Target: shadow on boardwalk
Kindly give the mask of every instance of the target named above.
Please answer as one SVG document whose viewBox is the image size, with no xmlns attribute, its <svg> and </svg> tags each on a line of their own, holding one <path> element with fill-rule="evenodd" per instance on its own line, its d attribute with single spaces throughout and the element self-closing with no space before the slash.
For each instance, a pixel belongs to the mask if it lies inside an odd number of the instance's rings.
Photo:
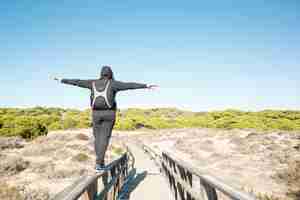
<svg viewBox="0 0 300 200">
<path fill-rule="evenodd" d="M 128 179 L 126 181 L 124 185 L 121 189 L 121 193 L 118 199 L 122 200 L 129 199 L 130 199 L 130 195 L 146 177 L 148 173 L 146 172 L 148 171 L 144 171 L 140 173 L 137 173 L 136 167 L 129 172 L 129 174 Z"/>
</svg>

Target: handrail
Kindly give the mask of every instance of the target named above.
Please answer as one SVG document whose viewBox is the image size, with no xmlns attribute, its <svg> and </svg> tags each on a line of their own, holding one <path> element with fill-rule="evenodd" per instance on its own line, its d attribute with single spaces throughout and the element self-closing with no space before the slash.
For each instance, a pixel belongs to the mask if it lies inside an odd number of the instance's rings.
<svg viewBox="0 0 300 200">
<path fill-rule="evenodd" d="M 128 147 L 127 146 L 127 151 L 120 157 L 112 162 L 107 166 L 107 170 L 103 173 L 99 174 L 87 175 L 80 178 L 71 185 L 66 188 L 62 191 L 53 197 L 52 200 L 75 200 L 81 197 L 85 199 L 90 200 L 95 199 L 99 195 L 98 192 L 100 192 L 100 195 L 108 197 L 107 199 L 111 200 L 113 199 L 117 199 L 118 194 L 121 189 L 123 183 L 127 177 L 129 168 L 134 166 L 134 159 L 131 157 L 133 156 Z M 101 176 L 105 180 L 104 187 L 102 191 L 98 191 L 98 180 Z M 132 162 L 130 166 L 129 166 L 129 162 Z M 113 186 L 112 192 L 110 191 Z"/>
<path fill-rule="evenodd" d="M 145 144 L 142 144 L 142 148 L 149 154 L 152 159 L 161 164 L 159 164 L 165 176 L 168 180 L 170 187 L 177 199 L 177 195 L 181 195 L 181 199 L 189 199 L 189 197 L 193 197 L 193 199 L 200 199 L 216 200 L 218 199 L 218 195 L 217 191 L 221 192 L 224 195 L 234 200 L 255 200 L 255 197 L 236 189 L 212 176 L 205 174 L 196 168 L 192 166 L 185 161 L 181 159 L 169 152 L 164 151 L 160 154 L 155 151 L 149 146 Z M 200 183 L 197 187 L 202 191 L 197 190 L 194 184 L 195 180 L 193 180 L 193 177 L 197 177 Z"/>
<path fill-rule="evenodd" d="M 218 195 L 217 191 L 221 192 L 224 195 L 234 200 L 255 200 L 256 198 L 251 195 L 236 189 L 212 176 L 204 174 L 197 169 L 181 159 L 173 155 L 169 152 L 164 151 L 162 154 L 162 164 L 163 170 L 167 177 L 168 177 L 169 183 L 176 197 L 180 195 L 181 199 L 189 199 L 189 197 L 193 197 L 195 199 L 201 199 L 216 200 L 218 199 Z M 200 184 L 195 187 L 195 182 L 198 180 Z M 201 189 L 199 191 L 195 190 L 196 187 Z"/>
<path fill-rule="evenodd" d="M 53 197 L 52 200 L 73 200 L 77 199 L 85 193 L 87 188 L 99 178 L 102 177 L 103 173 L 100 174 L 90 175 L 82 177 L 81 177 L 77 180 L 71 185 L 66 188 L 62 191 Z"/>
<path fill-rule="evenodd" d="M 145 152 L 146 153 L 150 156 L 152 160 L 154 160 L 155 163 L 158 168 L 159 166 L 160 172 L 162 168 L 161 162 L 162 164 L 162 156 L 151 148 L 151 147 L 143 143 L 141 143 L 141 146 L 142 148 Z"/>
</svg>

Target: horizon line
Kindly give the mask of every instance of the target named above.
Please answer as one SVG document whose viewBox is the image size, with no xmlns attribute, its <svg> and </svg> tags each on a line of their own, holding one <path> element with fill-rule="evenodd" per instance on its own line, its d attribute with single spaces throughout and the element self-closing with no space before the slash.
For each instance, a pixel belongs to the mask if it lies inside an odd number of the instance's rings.
<svg viewBox="0 0 300 200">
<path fill-rule="evenodd" d="M 198 110 L 188 109 L 184 107 L 177 106 L 122 106 L 117 108 L 117 110 L 139 109 L 143 110 L 156 109 L 175 109 L 183 111 L 196 112 L 213 112 L 224 111 L 233 110 L 245 112 L 259 112 L 271 110 L 274 111 L 300 111 L 300 108 L 296 109 L 286 108 L 273 108 L 253 109 L 245 109 L 230 107 L 225 108 L 221 109 L 216 109 Z M 0 106 L 0 109 L 6 108 L 11 109 L 24 109 L 39 108 L 37 107 L 44 108 L 53 108 L 66 109 L 70 109 L 82 111 L 92 109 L 89 107 L 73 107 L 59 106 L 55 106 L 35 105 L 31 105 L 29 106 Z"/>
</svg>

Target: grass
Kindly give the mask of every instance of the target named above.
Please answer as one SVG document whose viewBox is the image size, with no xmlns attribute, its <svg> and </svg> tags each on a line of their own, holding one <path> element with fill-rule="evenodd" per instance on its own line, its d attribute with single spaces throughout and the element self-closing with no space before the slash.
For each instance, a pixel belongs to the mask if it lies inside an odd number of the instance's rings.
<svg viewBox="0 0 300 200">
<path fill-rule="evenodd" d="M 19 192 L 16 187 L 14 187 L 10 186 L 5 183 L 0 183 L 0 199 L 3 200 L 22 200 L 24 199 Z"/>
<path fill-rule="evenodd" d="M 83 153 L 79 153 L 72 158 L 73 161 L 84 162 L 88 160 L 89 160 L 89 156 Z"/>
<path fill-rule="evenodd" d="M 124 153 L 124 149 L 120 147 L 113 146 L 112 149 L 112 153 L 116 155 L 122 155 Z"/>
<path fill-rule="evenodd" d="M 252 195 L 256 197 L 256 199 L 261 200 L 281 200 L 280 198 L 273 196 L 275 195 L 263 193 L 259 192 L 257 192 L 253 189 L 245 187 L 243 187 L 242 190 L 243 190 L 247 193 Z"/>
<path fill-rule="evenodd" d="M 262 200 L 281 200 L 281 199 L 272 195 L 260 193 L 257 193 L 256 196 L 257 199 Z"/>
</svg>

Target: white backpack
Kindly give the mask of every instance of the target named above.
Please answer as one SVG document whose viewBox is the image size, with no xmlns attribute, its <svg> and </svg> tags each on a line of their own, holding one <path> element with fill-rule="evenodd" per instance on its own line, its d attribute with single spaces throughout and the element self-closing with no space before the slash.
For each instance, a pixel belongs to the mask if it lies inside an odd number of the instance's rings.
<svg viewBox="0 0 300 200">
<path fill-rule="evenodd" d="M 111 83 L 111 82 L 109 79 L 106 83 L 106 85 L 103 91 L 99 92 L 96 88 L 96 85 L 94 81 L 92 84 L 92 89 L 94 94 L 92 102 L 92 108 L 94 108 L 96 100 L 98 97 L 102 97 L 105 101 L 106 104 L 108 108 L 112 108 L 112 106 L 109 101 L 108 98 L 108 89 Z"/>
</svg>

